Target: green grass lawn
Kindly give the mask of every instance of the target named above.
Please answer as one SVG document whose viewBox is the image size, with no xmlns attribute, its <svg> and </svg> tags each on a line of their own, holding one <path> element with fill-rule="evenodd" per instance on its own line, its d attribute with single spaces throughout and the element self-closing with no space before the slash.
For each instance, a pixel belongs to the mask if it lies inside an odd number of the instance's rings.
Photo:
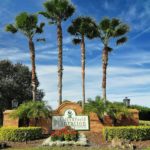
<svg viewBox="0 0 150 150">
<path fill-rule="evenodd" d="M 69 149 L 74 150 L 112 150 L 112 148 L 107 148 L 93 147 L 84 147 L 78 146 L 74 147 L 70 146 L 67 146 L 63 147 L 43 147 L 33 148 L 29 148 L 23 149 L 25 148 L 19 149 L 13 149 L 11 148 L 7 150 L 23 150 L 21 149 L 28 150 L 71 150 Z M 145 148 L 147 149 L 142 149 L 145 150 L 150 150 L 150 148 Z M 114 148 L 113 150 L 115 150 Z"/>
<path fill-rule="evenodd" d="M 29 148 L 25 149 L 23 148 L 21 149 L 28 150 L 112 150 L 110 147 L 110 149 L 106 148 L 94 147 L 84 147 L 78 146 L 74 147 L 70 146 L 66 146 L 64 147 L 45 147 L 33 148 Z M 20 149 L 15 149 L 10 148 L 10 149 L 7 150 L 22 150 Z M 116 149 L 112 149 L 114 150 Z"/>
</svg>

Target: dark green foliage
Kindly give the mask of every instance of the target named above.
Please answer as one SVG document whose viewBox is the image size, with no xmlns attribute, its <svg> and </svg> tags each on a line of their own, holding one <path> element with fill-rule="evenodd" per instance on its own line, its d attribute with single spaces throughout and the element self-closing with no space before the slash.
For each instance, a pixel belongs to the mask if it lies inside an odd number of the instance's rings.
<svg viewBox="0 0 150 150">
<path fill-rule="evenodd" d="M 116 41 L 117 46 L 118 45 L 124 43 L 127 41 L 127 37 L 123 37 L 119 39 Z"/>
<path fill-rule="evenodd" d="M 139 119 L 142 120 L 150 120 L 150 108 L 148 107 L 141 106 L 135 105 L 131 105 L 130 108 L 133 108 L 139 110 Z"/>
<path fill-rule="evenodd" d="M 39 14 L 40 14 L 49 19 L 50 19 L 50 22 L 48 23 L 53 24 L 57 24 L 60 20 L 60 22 L 65 21 L 70 17 L 71 17 L 75 10 L 75 6 L 74 8 L 73 4 L 71 4 L 69 0 L 47 0 L 44 4 L 45 12 L 39 12 Z"/>
<path fill-rule="evenodd" d="M 97 114 L 101 120 L 102 118 L 103 120 L 104 114 L 106 112 L 106 108 L 104 106 L 103 100 L 99 97 L 98 96 L 94 99 L 96 100 L 88 99 L 86 104 L 85 105 L 85 113 L 93 112 L 97 113 Z"/>
<path fill-rule="evenodd" d="M 17 30 L 12 24 L 8 24 L 6 27 L 6 31 L 14 33 L 18 32 L 17 31 Z"/>
<path fill-rule="evenodd" d="M 117 45 L 125 43 L 127 41 L 127 37 L 123 36 L 128 32 L 129 32 L 129 26 L 126 24 L 122 23 L 119 19 L 115 18 L 110 19 L 106 17 L 107 18 L 103 18 L 100 22 L 98 26 L 99 27 L 99 31 L 101 40 L 105 46 L 108 46 L 109 42 L 110 39 L 112 38 L 116 38 L 115 41 L 116 39 L 116 43 Z"/>
<path fill-rule="evenodd" d="M 104 128 L 103 134 L 106 139 L 110 141 L 111 140 L 114 138 L 126 139 L 131 140 L 150 140 L 150 127 L 148 126 L 129 126 L 127 127 L 110 127 Z"/>
<path fill-rule="evenodd" d="M 20 13 L 17 17 L 16 15 L 15 24 L 8 24 L 6 27 L 6 31 L 10 32 L 15 33 L 18 31 L 19 31 L 25 35 L 25 36 L 29 38 L 33 38 L 33 36 L 37 33 L 41 33 L 43 32 L 43 28 L 45 24 L 43 23 L 42 22 L 39 26 L 37 25 L 38 21 L 37 15 L 33 14 L 28 14 L 27 12 L 24 12 Z"/>
<path fill-rule="evenodd" d="M 68 31 L 70 34 L 75 36 L 74 40 L 73 38 L 73 43 L 75 44 L 79 44 L 81 41 L 81 37 L 84 36 L 90 39 L 92 39 L 98 37 L 99 33 L 98 32 L 98 28 L 95 22 L 92 18 L 88 17 L 79 17 L 75 19 L 72 22 L 71 26 L 69 26 Z"/>
<path fill-rule="evenodd" d="M 9 127 L 5 128 L 3 127 L 1 128 L 0 129 L 0 140 L 3 141 L 9 141 L 20 142 L 28 140 L 28 141 L 32 140 L 39 139 L 42 137 L 42 129 L 39 127 L 20 127 L 22 128 Z"/>
<path fill-rule="evenodd" d="M 42 101 L 31 101 L 24 103 L 19 106 L 11 115 L 10 113 L 10 117 L 14 118 L 25 119 L 35 119 L 35 126 L 37 125 L 39 118 L 47 118 L 51 117 L 51 113 L 52 111 L 51 107 L 46 104 L 46 102 Z"/>
<path fill-rule="evenodd" d="M 120 116 L 127 116 L 125 117 L 131 116 L 130 112 L 128 110 L 123 104 L 124 103 L 114 102 L 114 103 L 107 101 L 106 103 L 107 107 L 105 107 L 103 99 L 102 100 L 100 96 L 96 96 L 95 100 L 89 99 L 88 98 L 88 102 L 85 105 L 85 113 L 92 112 L 98 113 L 97 114 L 102 121 L 105 114 L 108 114 L 113 119 L 114 123 L 115 126 L 116 121 L 122 117 Z"/>
<path fill-rule="evenodd" d="M 139 125 L 140 125 L 143 126 L 141 125 L 146 126 L 150 126 L 150 121 L 140 120 L 139 121 Z"/>
<path fill-rule="evenodd" d="M 18 63 L 19 64 L 13 64 L 9 61 L 5 60 L 1 61 L 0 62 L 0 115 L 6 109 L 11 109 L 11 101 L 14 99 L 18 100 L 19 104 L 20 104 L 25 101 L 32 99 L 31 84 L 31 73 L 28 67 Z M 37 99 L 41 100 L 43 98 L 44 94 L 42 90 L 38 90 L 37 93 Z M 39 85 L 38 78 L 37 80 L 37 85 Z M 2 116 L 0 117 L 1 119 L 2 117 Z"/>
</svg>

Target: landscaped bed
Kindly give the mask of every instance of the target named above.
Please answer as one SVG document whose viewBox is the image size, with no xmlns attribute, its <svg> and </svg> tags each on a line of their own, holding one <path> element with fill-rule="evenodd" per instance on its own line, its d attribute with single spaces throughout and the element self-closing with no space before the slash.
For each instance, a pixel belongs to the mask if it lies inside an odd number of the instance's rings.
<svg viewBox="0 0 150 150">
<path fill-rule="evenodd" d="M 59 130 L 54 131 L 50 136 L 50 137 L 45 140 L 42 144 L 44 146 L 63 146 L 70 145 L 83 146 L 87 146 L 88 144 L 86 137 L 83 133 L 80 133 L 77 131 L 68 126 L 66 126 L 66 127 Z"/>
<path fill-rule="evenodd" d="M 8 148 L 8 150 L 71 150 L 69 149 L 74 150 L 112 150 L 111 145 L 110 147 L 110 143 L 94 146 L 87 147 L 77 146 L 66 146 L 62 147 L 58 146 L 50 147 L 44 147 L 38 146 L 42 144 L 43 140 L 37 140 L 35 141 L 30 142 L 26 144 L 24 143 L 26 142 L 18 143 L 19 142 L 15 143 L 10 143 L 11 148 Z M 148 141 L 143 141 L 133 142 L 137 147 L 138 149 L 142 150 L 150 150 L 150 140 Z M 113 150 L 115 150 L 114 148 Z M 148 148 L 149 146 L 149 149 Z"/>
</svg>

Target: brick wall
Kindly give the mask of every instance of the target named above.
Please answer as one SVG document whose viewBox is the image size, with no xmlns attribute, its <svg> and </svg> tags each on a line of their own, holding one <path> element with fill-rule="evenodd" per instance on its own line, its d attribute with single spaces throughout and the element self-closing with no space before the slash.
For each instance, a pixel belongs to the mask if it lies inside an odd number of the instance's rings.
<svg viewBox="0 0 150 150">
<path fill-rule="evenodd" d="M 113 123 L 111 118 L 110 117 L 105 115 L 104 120 L 104 124 L 102 124 L 98 117 L 96 113 L 91 112 L 90 114 L 89 112 L 90 126 L 90 132 L 101 132 L 104 126 L 112 126 Z M 83 114 L 83 110 L 82 110 L 81 106 L 76 103 L 70 102 L 64 102 L 58 109 L 53 112 L 53 115 L 64 115 L 65 110 L 69 109 L 73 109 L 76 113 L 76 115 L 80 115 Z M 138 111 L 135 109 L 131 109 L 128 111 L 130 111 L 132 115 L 131 115 L 132 117 L 128 118 L 122 117 L 119 121 L 118 119 L 117 124 L 118 126 L 123 125 L 138 125 L 139 123 L 139 111 Z M 4 114 L 4 118 L 3 125 L 5 127 L 11 126 L 16 127 L 18 127 L 19 123 L 19 119 L 12 119 L 8 116 L 15 110 L 7 110 L 2 114 Z M 52 127 L 51 126 L 51 119 L 48 119 L 40 118 L 37 125 L 43 128 L 44 133 L 50 133 Z M 30 126 L 34 126 L 35 124 L 34 120 L 30 120 Z"/>
<path fill-rule="evenodd" d="M 18 127 L 19 125 L 19 119 L 18 118 L 16 119 L 9 118 L 11 117 L 9 115 L 15 110 L 7 110 L 3 112 L 3 126 L 6 127 Z"/>
<path fill-rule="evenodd" d="M 130 117 L 128 117 L 122 116 L 121 118 L 117 120 L 116 125 L 119 126 L 136 125 L 135 126 L 139 125 L 139 111 L 135 109 L 129 109 L 130 114 L 131 113 Z M 113 124 L 113 122 L 110 116 L 106 115 L 104 117 L 104 125 L 108 126 L 112 126 Z"/>
</svg>

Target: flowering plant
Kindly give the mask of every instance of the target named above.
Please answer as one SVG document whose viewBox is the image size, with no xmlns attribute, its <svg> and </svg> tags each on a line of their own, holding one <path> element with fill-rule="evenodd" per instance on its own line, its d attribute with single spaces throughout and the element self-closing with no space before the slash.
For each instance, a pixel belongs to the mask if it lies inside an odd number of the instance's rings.
<svg viewBox="0 0 150 150">
<path fill-rule="evenodd" d="M 68 126 L 66 126 L 66 127 L 59 130 L 55 130 L 51 135 L 52 142 L 53 141 L 57 141 L 55 140 L 64 141 L 71 141 L 69 140 L 76 141 L 78 138 L 78 132 L 70 127 Z"/>
</svg>

